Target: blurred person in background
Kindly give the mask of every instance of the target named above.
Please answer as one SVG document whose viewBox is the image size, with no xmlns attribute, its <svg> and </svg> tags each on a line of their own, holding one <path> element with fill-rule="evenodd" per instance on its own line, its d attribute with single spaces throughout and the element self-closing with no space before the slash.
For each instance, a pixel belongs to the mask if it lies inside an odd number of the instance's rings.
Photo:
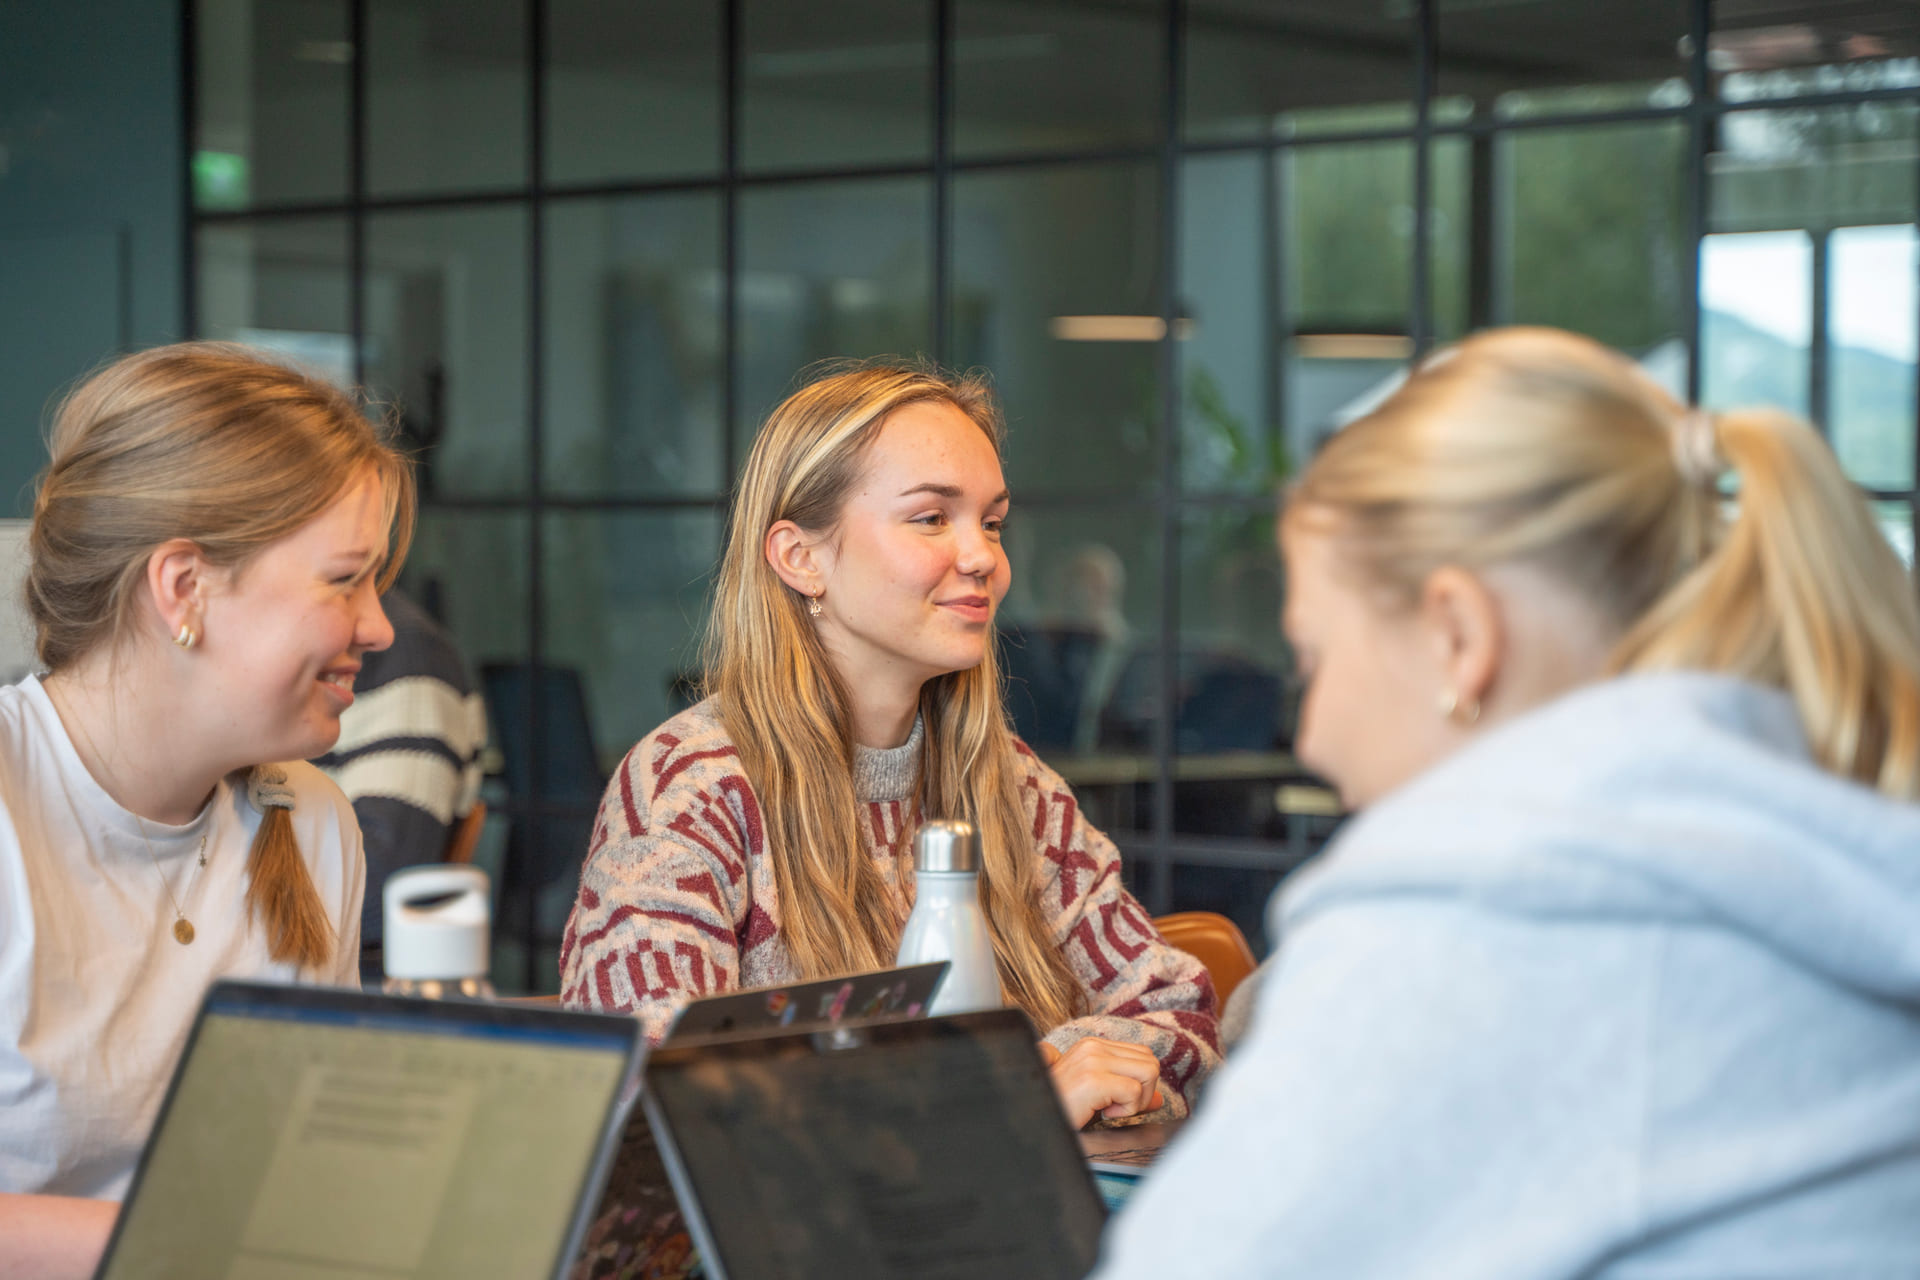
<svg viewBox="0 0 1920 1280">
<path fill-rule="evenodd" d="M 1359 813 L 1324 854 L 1277 894 L 1251 1029 L 1211 1085 L 1198 1115 L 1110 1231 L 1099 1280 L 1171 1275 L 1415 1277 L 1920 1276 L 1920 618 L 1911 581 L 1819 435 L 1781 412 L 1686 410 L 1615 352 L 1564 332 L 1523 329 L 1485 332 L 1431 357 L 1384 405 L 1334 436 L 1288 496 L 1280 534 L 1290 583 L 1285 625 L 1306 680 L 1297 750 Z"/>
<path fill-rule="evenodd" d="M 455 640 L 417 603 L 398 588 L 386 592 L 381 602 L 395 635 L 388 648 L 365 655 L 355 682 L 355 702 L 341 717 L 341 734 L 333 749 L 314 761 L 351 800 L 362 832 L 367 872 L 361 931 L 363 980 L 376 986 L 382 975 L 382 890 L 389 874 L 403 867 L 442 860 L 453 827 L 476 803 L 487 731 L 486 710 Z"/>
</svg>

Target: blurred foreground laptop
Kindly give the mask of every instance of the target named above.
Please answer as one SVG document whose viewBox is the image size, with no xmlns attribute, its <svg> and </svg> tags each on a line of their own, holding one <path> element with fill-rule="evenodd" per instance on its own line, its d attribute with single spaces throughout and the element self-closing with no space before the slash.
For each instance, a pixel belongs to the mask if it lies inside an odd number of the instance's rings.
<svg viewBox="0 0 1920 1280">
<path fill-rule="evenodd" d="M 98 1272 L 99 1280 L 218 1278 L 225 1280 L 340 1280 L 344 1277 L 535 1277 L 563 1275 L 597 1195 L 617 1130 L 609 1122 L 641 1046 L 637 1023 L 629 1018 L 485 1004 L 398 999 L 333 989 L 222 982 L 209 989 Z"/>
<path fill-rule="evenodd" d="M 1063 1116 L 1025 1014 L 1004 1009 L 949 1017 L 709 1039 L 662 1046 L 647 1057 L 640 1100 L 694 1242 L 712 1280 L 829 1276 L 849 1280 L 998 1276 L 1077 1280 L 1095 1265 L 1105 1213 L 1077 1143 Z"/>
</svg>

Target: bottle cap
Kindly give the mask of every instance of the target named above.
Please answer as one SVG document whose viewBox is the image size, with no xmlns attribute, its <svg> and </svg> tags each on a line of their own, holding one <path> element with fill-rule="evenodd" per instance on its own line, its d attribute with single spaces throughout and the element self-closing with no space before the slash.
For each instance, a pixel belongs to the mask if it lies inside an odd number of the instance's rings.
<svg viewBox="0 0 1920 1280">
<path fill-rule="evenodd" d="M 980 868 L 980 848 L 977 834 L 972 823 L 959 820 L 933 820 L 921 823 L 915 838 L 915 864 L 917 873 L 977 873 Z"/>
</svg>

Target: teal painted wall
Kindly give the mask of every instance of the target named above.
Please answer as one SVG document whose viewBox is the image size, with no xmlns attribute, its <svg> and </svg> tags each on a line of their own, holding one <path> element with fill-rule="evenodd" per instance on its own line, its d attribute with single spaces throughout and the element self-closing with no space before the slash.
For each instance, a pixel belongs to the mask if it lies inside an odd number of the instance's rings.
<svg viewBox="0 0 1920 1280">
<path fill-rule="evenodd" d="M 180 9 L 168 0 L 8 0 L 0 5 L 0 516 L 29 512 L 32 479 L 44 461 L 43 425 L 49 407 L 62 389 L 114 352 L 181 337 L 183 276 Z"/>
</svg>

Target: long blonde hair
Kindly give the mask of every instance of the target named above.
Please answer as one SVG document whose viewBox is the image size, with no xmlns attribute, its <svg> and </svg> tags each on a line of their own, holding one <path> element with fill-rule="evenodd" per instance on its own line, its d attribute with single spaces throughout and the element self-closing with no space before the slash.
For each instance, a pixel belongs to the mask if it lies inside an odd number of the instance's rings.
<svg viewBox="0 0 1920 1280">
<path fill-rule="evenodd" d="M 1814 757 L 1826 769 L 1904 799 L 1920 795 L 1920 615 L 1911 580 L 1827 446 L 1807 424 L 1777 410 L 1687 411 L 1621 355 L 1589 340 L 1556 330 L 1519 328 L 1483 332 L 1435 355 L 1377 410 L 1335 434 L 1291 491 L 1288 520 L 1323 516 L 1366 580 L 1394 602 L 1410 603 L 1431 571 L 1448 564 L 1474 569 L 1524 562 L 1547 570 L 1591 602 L 1619 632 L 1609 665 L 1616 671 L 1679 668 L 1723 672 L 1783 689 L 1794 699 Z M 1716 483 L 1721 459 L 1738 480 L 1731 516 Z"/>
<path fill-rule="evenodd" d="M 991 390 L 981 378 L 950 376 L 930 366 L 872 363 L 843 368 L 805 386 L 777 406 L 755 440 L 736 492 L 706 638 L 705 678 L 760 804 L 766 849 L 774 869 L 784 937 L 800 972 L 815 977 L 891 964 L 901 927 L 867 847 L 852 778 L 851 699 L 799 597 L 780 580 L 764 557 L 765 536 L 782 519 L 818 535 L 833 530 L 887 416 L 907 404 L 950 403 L 975 422 L 999 450 L 1004 426 Z M 982 837 L 982 897 L 1004 989 L 1045 1029 L 1081 1013 L 1084 999 L 1040 908 L 1028 817 L 1022 804 L 1014 740 L 1003 709 L 996 653 L 990 643 L 985 662 L 928 680 L 919 699 L 924 734 L 917 793 L 920 815 L 971 820 Z"/>
<path fill-rule="evenodd" d="M 383 590 L 397 573 L 411 536 L 415 494 L 410 464 L 343 390 L 230 344 L 186 343 L 135 353 L 107 365 L 68 395 L 57 410 L 50 435 L 50 463 L 37 484 L 25 599 L 35 627 L 37 656 L 50 673 L 61 673 L 99 650 L 129 642 L 136 632 L 147 562 L 154 549 L 175 538 L 188 539 L 214 565 L 237 571 L 253 556 L 325 511 L 351 484 L 370 472 L 381 482 L 391 546 L 379 583 Z M 273 959 L 316 967 L 332 958 L 334 935 L 294 838 L 289 810 L 269 808 L 249 852 L 248 910 L 265 931 Z"/>
</svg>

